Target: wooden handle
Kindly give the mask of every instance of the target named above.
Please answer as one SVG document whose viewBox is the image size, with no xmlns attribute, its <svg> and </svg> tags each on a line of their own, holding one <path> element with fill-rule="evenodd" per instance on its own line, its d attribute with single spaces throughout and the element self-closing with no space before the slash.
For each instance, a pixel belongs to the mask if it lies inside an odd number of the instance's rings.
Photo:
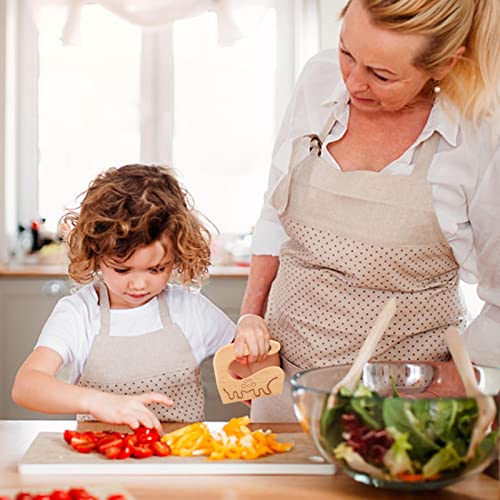
<svg viewBox="0 0 500 500">
<path fill-rule="evenodd" d="M 451 325 L 445 333 L 445 339 L 465 389 L 466 396 L 471 397 L 476 397 L 478 408 L 478 417 L 474 426 L 468 451 L 466 456 L 468 460 L 474 456 L 477 448 L 482 441 L 495 418 L 496 414 L 496 406 L 492 397 L 486 396 L 480 391 L 474 372 L 473 366 L 468 353 L 465 348 L 457 328 Z"/>
<path fill-rule="evenodd" d="M 353 391 L 355 385 L 364 366 L 371 356 L 382 335 L 392 319 L 396 310 L 396 299 L 390 298 L 383 307 L 359 351 L 357 356 L 346 375 L 333 387 L 332 392 L 336 393 L 341 386 L 344 386 Z"/>
<path fill-rule="evenodd" d="M 281 394 L 285 376 L 283 371 L 280 367 L 274 366 L 267 367 L 247 377 L 240 379 L 236 379 L 228 373 L 229 366 L 236 358 L 233 343 L 219 349 L 214 355 L 213 364 L 217 387 L 222 401 L 225 404 L 243 401 L 266 396 Z M 268 355 L 277 353 L 280 349 L 280 345 L 278 341 L 270 340 L 270 349 Z M 245 345 L 245 350 L 244 354 L 249 355 Z"/>
<path fill-rule="evenodd" d="M 450 326 L 445 333 L 445 340 L 465 389 L 466 396 L 473 397 L 481 393 L 478 386 L 470 357 L 463 344 L 458 330 L 455 326 Z"/>
</svg>

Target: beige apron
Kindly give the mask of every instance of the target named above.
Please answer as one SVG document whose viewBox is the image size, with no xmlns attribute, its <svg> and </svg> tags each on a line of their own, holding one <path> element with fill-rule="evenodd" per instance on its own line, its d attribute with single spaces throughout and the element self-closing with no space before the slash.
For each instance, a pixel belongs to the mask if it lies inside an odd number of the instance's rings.
<svg viewBox="0 0 500 500">
<path fill-rule="evenodd" d="M 431 186 L 426 180 L 428 169 L 440 139 L 436 132 L 417 150 L 414 169 L 409 176 L 367 171 L 342 172 L 321 158 L 322 143 L 335 123 L 332 113 L 321 134 L 302 137 L 294 141 L 289 171 L 274 191 L 272 201 L 289 239 L 281 247 L 279 270 L 270 292 L 266 317 L 272 337 L 281 343 L 282 362 L 287 378 L 301 369 L 352 363 L 378 313 L 389 297 L 395 297 L 398 305 L 395 317 L 379 343 L 372 360 L 445 360 L 449 358 L 443 335 L 449 325 L 464 326 L 464 310 L 458 289 L 458 265 L 440 227 L 433 208 Z M 291 403 L 290 387 L 286 385 L 281 396 L 257 399 L 252 402 L 251 419 L 261 422 L 295 420 Z M 309 148 L 309 153 L 301 163 L 295 161 L 302 148 Z"/>
<path fill-rule="evenodd" d="M 173 400 L 175 406 L 169 407 L 154 403 L 148 406 L 162 422 L 194 422 L 204 420 L 204 396 L 200 373 L 189 343 L 179 327 L 172 322 L 166 302 L 166 291 L 157 296 L 163 328 L 157 331 L 135 336 L 110 336 L 110 309 L 107 288 L 100 283 L 100 330 L 93 343 L 81 378 L 78 385 L 113 393 L 130 395 L 151 392 L 163 393 Z M 78 415 L 79 420 L 93 419 L 89 416 Z"/>
</svg>

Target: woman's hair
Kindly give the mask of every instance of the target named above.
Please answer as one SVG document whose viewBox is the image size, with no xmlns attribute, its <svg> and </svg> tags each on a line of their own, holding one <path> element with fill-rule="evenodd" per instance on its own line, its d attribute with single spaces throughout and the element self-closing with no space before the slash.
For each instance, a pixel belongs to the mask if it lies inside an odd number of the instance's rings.
<svg viewBox="0 0 500 500">
<path fill-rule="evenodd" d="M 439 83 L 443 96 L 458 108 L 465 117 L 476 121 L 481 118 L 496 114 L 500 100 L 499 89 L 500 67 L 500 0 L 360 0 L 376 25 L 395 32 L 425 36 L 429 40 L 423 51 L 414 62 L 415 66 L 427 72 L 431 73 L 446 65 L 459 47 L 464 46 L 465 51 L 453 68 Z M 352 0 L 348 1 L 341 14 L 343 17 Z"/>
<path fill-rule="evenodd" d="M 70 263 L 68 271 L 71 278 L 79 283 L 87 283 L 93 280 L 99 268 L 99 258 L 107 257 L 119 262 L 127 260 L 138 248 L 160 241 L 164 245 L 164 236 L 170 240 L 174 260 L 173 273 L 184 286 L 196 283 L 206 277 L 210 260 L 210 233 L 194 210 L 189 193 L 178 183 L 171 169 L 163 166 L 149 166 L 136 164 L 109 169 L 99 174 L 90 184 L 88 189 L 80 195 L 83 199 L 79 207 L 66 213 L 60 220 L 60 231 L 67 242 Z"/>
</svg>

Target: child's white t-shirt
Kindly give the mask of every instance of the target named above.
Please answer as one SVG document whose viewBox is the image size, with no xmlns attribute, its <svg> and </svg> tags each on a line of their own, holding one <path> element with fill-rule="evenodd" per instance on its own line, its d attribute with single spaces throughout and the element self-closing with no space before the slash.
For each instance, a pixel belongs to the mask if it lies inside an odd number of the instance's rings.
<svg viewBox="0 0 500 500">
<path fill-rule="evenodd" d="M 69 368 L 68 372 L 69 382 L 76 383 L 81 376 L 94 339 L 99 332 L 100 322 L 100 313 L 97 294 L 92 284 L 83 287 L 74 294 L 60 299 L 46 322 L 36 345 L 50 348 L 60 354 L 64 363 Z M 235 332 L 235 325 L 228 316 L 197 290 L 189 290 L 181 286 L 168 284 L 167 305 L 173 322 L 179 326 L 190 344 L 195 360 L 199 363 L 233 340 Z M 110 309 L 110 335 L 131 336 L 152 332 L 161 329 L 162 325 L 157 296 L 140 307 L 129 309 Z"/>
</svg>

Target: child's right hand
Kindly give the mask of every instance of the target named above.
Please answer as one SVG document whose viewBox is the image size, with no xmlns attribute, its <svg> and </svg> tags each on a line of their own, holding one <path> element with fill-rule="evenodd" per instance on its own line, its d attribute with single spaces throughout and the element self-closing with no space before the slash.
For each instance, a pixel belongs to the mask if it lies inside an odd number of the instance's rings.
<svg viewBox="0 0 500 500">
<path fill-rule="evenodd" d="M 96 391 L 89 400 L 88 411 L 96 420 L 112 424 L 125 424 L 134 429 L 142 425 L 149 428 L 155 428 L 162 432 L 162 428 L 160 422 L 151 410 L 148 409 L 146 405 L 153 403 L 158 403 L 168 406 L 172 406 L 174 402 L 162 394 L 153 392 L 137 395 L 120 395 Z"/>
</svg>

